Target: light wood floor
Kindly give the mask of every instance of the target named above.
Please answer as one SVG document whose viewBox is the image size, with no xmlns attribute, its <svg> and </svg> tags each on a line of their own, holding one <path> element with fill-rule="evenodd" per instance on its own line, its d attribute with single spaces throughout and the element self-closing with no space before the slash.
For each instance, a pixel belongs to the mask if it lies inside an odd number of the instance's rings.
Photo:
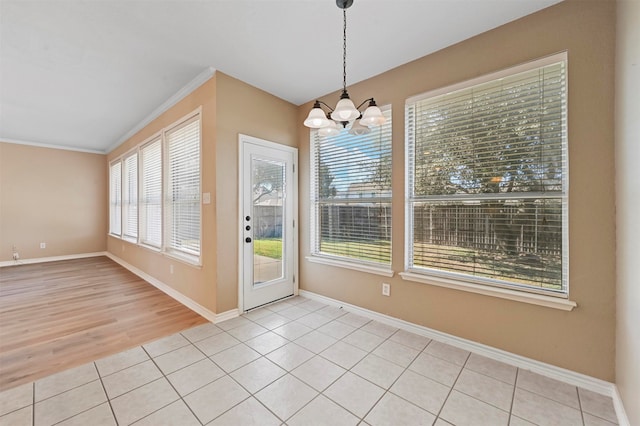
<svg viewBox="0 0 640 426">
<path fill-rule="evenodd" d="M 205 319 L 106 257 L 93 258 L 16 266 L 0 268 L 0 390 L 11 388 L 87 362 L 107 356 L 206 322 Z"/>
</svg>

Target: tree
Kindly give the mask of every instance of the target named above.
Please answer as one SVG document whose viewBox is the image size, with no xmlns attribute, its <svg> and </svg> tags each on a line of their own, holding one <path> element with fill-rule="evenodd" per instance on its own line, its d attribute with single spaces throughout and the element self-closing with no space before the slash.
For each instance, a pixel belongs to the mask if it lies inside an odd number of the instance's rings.
<svg viewBox="0 0 640 426">
<path fill-rule="evenodd" d="M 562 76 L 540 79 L 538 70 L 534 70 L 529 77 L 491 84 L 502 84 L 501 90 L 477 88 L 467 89 L 467 93 L 457 93 L 446 101 L 439 100 L 416 109 L 415 174 L 414 191 L 416 195 L 434 195 L 477 194 L 484 213 L 492 225 L 499 250 L 512 256 L 518 253 L 517 242 L 526 224 L 536 217 L 537 206 L 535 199 L 526 199 L 526 194 L 558 192 L 562 189 L 562 152 L 561 145 L 563 126 L 562 99 L 564 87 Z M 495 197 L 483 198 L 482 194 L 505 194 L 505 198 Z M 506 195 L 521 193 L 524 201 L 520 201 Z M 547 217 L 543 215 L 537 218 L 543 226 Z"/>
<path fill-rule="evenodd" d="M 337 192 L 336 187 L 332 185 L 335 178 L 327 164 L 326 164 L 320 159 L 318 167 L 319 191 L 319 198 L 324 199 L 335 197 Z"/>
<path fill-rule="evenodd" d="M 253 166 L 253 181 L 252 181 L 254 197 L 253 204 L 257 203 L 262 198 L 272 193 L 277 192 L 282 190 L 284 181 L 284 171 L 281 163 L 264 160 L 256 160 Z"/>
</svg>

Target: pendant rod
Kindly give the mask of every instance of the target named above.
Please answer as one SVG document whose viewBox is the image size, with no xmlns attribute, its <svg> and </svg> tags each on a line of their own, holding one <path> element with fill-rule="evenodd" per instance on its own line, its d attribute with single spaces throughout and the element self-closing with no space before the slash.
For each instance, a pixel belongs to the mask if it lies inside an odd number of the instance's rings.
<svg viewBox="0 0 640 426">
<path fill-rule="evenodd" d="M 346 54 L 347 48 L 346 44 L 347 30 L 346 11 L 346 7 L 344 10 L 343 8 L 343 92 L 346 92 L 347 83 L 346 82 Z"/>
</svg>

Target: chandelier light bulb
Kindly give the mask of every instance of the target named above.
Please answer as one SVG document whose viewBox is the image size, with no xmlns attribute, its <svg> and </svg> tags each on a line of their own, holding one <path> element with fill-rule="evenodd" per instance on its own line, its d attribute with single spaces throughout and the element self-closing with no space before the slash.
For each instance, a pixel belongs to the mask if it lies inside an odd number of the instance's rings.
<svg viewBox="0 0 640 426">
<path fill-rule="evenodd" d="M 319 129 L 318 132 L 321 137 L 336 136 L 340 134 L 342 130 L 341 126 L 337 126 L 339 125 L 335 122 L 336 121 L 330 120 L 330 124 L 327 126 Z"/>
<path fill-rule="evenodd" d="M 358 136 L 367 134 L 371 132 L 371 130 L 367 127 L 366 127 L 361 124 L 361 120 L 356 120 L 352 125 L 349 131 L 350 134 Z"/>
<path fill-rule="evenodd" d="M 331 114 L 331 118 L 336 121 L 346 122 L 351 121 L 356 119 L 360 116 L 360 112 L 356 108 L 352 101 L 347 97 L 339 100 L 334 111 Z"/>
<path fill-rule="evenodd" d="M 308 117 L 304 120 L 304 125 L 311 128 L 316 128 L 316 129 L 328 126 L 331 120 L 328 119 L 325 113 L 320 106 L 319 102 L 316 101 L 313 108 L 309 113 Z"/>
<path fill-rule="evenodd" d="M 372 127 L 381 125 L 385 123 L 386 119 L 377 105 L 375 105 L 375 101 L 371 101 L 368 107 L 363 114 L 360 123 L 368 127 Z"/>
</svg>

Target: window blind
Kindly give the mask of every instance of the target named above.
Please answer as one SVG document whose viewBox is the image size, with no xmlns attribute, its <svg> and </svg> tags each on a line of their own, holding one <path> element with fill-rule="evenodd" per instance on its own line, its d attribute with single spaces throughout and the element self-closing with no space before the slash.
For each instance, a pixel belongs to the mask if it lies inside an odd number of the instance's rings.
<svg viewBox="0 0 640 426">
<path fill-rule="evenodd" d="M 138 231 L 138 154 L 136 152 L 124 158 L 123 163 L 123 186 L 122 190 L 123 218 L 122 222 L 123 226 L 122 235 L 132 239 L 137 239 Z"/>
<path fill-rule="evenodd" d="M 566 212 L 567 150 L 566 109 L 566 59 L 558 57 L 557 61 L 540 66 L 533 63 L 529 69 L 495 78 L 488 75 L 485 82 L 410 102 L 406 104 L 408 208 L 408 267 L 418 271 L 451 273 L 475 278 L 489 284 L 513 286 L 536 291 L 566 293 Z"/>
<path fill-rule="evenodd" d="M 167 249 L 192 256 L 200 256 L 200 229 L 201 225 L 200 204 L 200 120 L 199 115 L 168 131 L 165 137 L 167 145 L 168 167 L 166 193 L 167 223 Z"/>
<path fill-rule="evenodd" d="M 162 144 L 160 138 L 143 146 L 140 150 L 141 161 L 140 184 L 140 242 L 153 247 L 160 248 L 162 244 Z"/>
<path fill-rule="evenodd" d="M 331 137 L 321 137 L 317 131 L 312 132 L 312 171 L 311 186 L 312 208 L 312 225 L 311 252 L 315 255 L 334 257 L 349 261 L 391 266 L 391 155 L 392 137 L 391 109 L 387 108 L 382 111 L 387 120 L 384 125 L 373 128 L 369 134 L 357 136 L 349 134 L 345 128 L 339 135 Z"/>
<path fill-rule="evenodd" d="M 121 235 L 122 227 L 122 209 L 121 205 L 122 199 L 122 166 L 120 160 L 110 165 L 110 197 L 109 226 L 109 233 L 115 235 Z"/>
</svg>

